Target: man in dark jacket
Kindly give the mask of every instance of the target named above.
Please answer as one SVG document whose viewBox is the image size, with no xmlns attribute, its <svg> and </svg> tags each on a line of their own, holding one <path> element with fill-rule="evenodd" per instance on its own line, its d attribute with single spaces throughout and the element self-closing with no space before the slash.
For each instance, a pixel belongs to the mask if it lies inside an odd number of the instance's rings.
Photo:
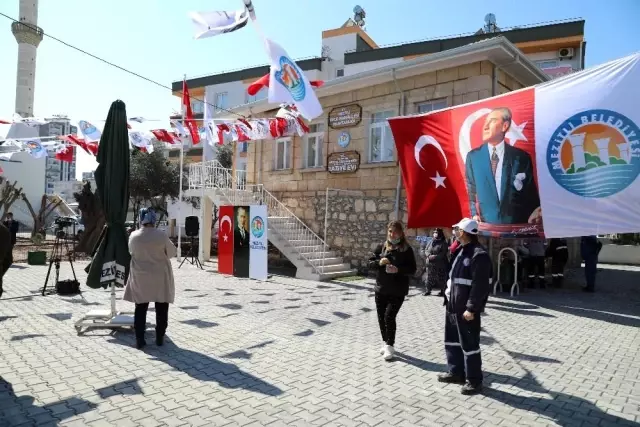
<svg viewBox="0 0 640 427">
<path fill-rule="evenodd" d="M 598 257 L 602 244 L 598 241 L 596 235 L 584 236 L 581 239 L 581 255 L 585 264 L 585 270 L 586 286 L 582 289 L 586 292 L 594 292 L 597 270 Z"/>
<path fill-rule="evenodd" d="M 480 338 L 481 325 L 480 316 L 489 295 L 493 273 L 492 260 L 483 246 L 478 243 L 478 223 L 474 220 L 466 218 L 455 225 L 454 229 L 460 244 L 455 254 L 445 295 L 446 316 L 445 321 L 445 347 L 449 372 L 438 376 L 439 382 L 464 384 L 461 393 L 468 395 L 479 393 L 482 389 L 483 376 L 481 369 Z"/>
<path fill-rule="evenodd" d="M 8 212 L 5 220 L 3 223 L 10 233 L 10 237 L 11 245 L 14 246 L 17 241 L 17 234 L 19 230 L 19 223 L 13 219 L 13 212 Z"/>
<path fill-rule="evenodd" d="M 2 224 L 0 224 L 0 297 L 2 296 L 3 290 L 3 277 L 11 265 L 13 260 L 12 255 L 12 247 L 9 229 Z"/>
</svg>

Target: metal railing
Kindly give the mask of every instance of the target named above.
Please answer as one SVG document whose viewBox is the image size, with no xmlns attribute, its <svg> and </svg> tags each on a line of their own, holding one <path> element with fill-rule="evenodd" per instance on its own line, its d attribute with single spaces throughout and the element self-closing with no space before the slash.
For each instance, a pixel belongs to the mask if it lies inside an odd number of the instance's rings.
<svg viewBox="0 0 640 427">
<path fill-rule="evenodd" d="M 217 190 L 219 196 L 232 205 L 239 204 L 256 203 L 266 205 L 269 218 L 269 224 L 278 234 L 291 243 L 296 252 L 307 262 L 315 273 L 323 274 L 327 247 L 326 242 L 313 231 L 288 208 L 261 184 L 247 184 L 245 171 L 236 171 L 234 177 L 231 170 L 222 166 L 216 159 L 202 164 L 189 164 L 188 184 L 190 189 L 201 189 L 203 181 L 205 188 Z"/>
</svg>

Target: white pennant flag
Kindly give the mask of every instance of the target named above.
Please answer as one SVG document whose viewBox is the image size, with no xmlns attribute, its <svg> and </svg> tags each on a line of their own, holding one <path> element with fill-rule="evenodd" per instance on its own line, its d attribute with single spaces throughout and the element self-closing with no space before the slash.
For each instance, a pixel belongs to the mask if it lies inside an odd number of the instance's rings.
<svg viewBox="0 0 640 427">
<path fill-rule="evenodd" d="M 300 114 L 310 121 L 322 114 L 322 108 L 310 83 L 304 73 L 297 64 L 293 61 L 282 47 L 269 39 L 265 39 L 265 45 L 271 66 L 270 73 L 268 99 L 269 103 L 278 103 L 295 104 Z"/>
<path fill-rule="evenodd" d="M 224 11 L 202 12 L 190 12 L 189 14 L 196 28 L 195 39 L 199 39 L 211 37 L 226 33 L 234 32 L 246 26 L 249 18 L 249 13 L 245 10 L 228 12 Z"/>
</svg>

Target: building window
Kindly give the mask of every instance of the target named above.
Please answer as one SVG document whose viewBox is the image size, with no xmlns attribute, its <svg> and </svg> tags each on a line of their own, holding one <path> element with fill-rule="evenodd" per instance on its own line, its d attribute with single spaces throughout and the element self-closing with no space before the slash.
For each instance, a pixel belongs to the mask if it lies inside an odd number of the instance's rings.
<svg viewBox="0 0 640 427">
<path fill-rule="evenodd" d="M 345 76 L 344 75 L 344 70 L 343 68 L 340 68 L 336 69 L 336 76 L 337 78 Z"/>
<path fill-rule="evenodd" d="M 244 141 L 246 142 L 240 142 L 239 145 L 239 152 L 242 153 L 246 153 L 248 150 L 248 142 Z"/>
<path fill-rule="evenodd" d="M 200 114 L 204 113 L 204 102 L 200 100 L 193 100 L 191 103 L 192 112 L 195 114 Z"/>
<path fill-rule="evenodd" d="M 303 167 L 308 168 L 312 168 L 321 167 L 323 164 L 323 160 L 324 128 L 323 122 L 309 125 L 310 132 L 303 138 L 304 146 L 304 163 Z"/>
<path fill-rule="evenodd" d="M 447 108 L 447 99 L 440 99 L 426 102 L 418 103 L 416 105 L 416 114 L 422 114 L 442 109 Z"/>
<path fill-rule="evenodd" d="M 537 61 L 536 64 L 540 69 L 545 69 L 558 67 L 559 65 L 557 60 L 544 60 L 540 61 Z"/>
<path fill-rule="evenodd" d="M 217 109 L 224 110 L 228 108 L 228 93 L 226 92 L 220 92 L 222 93 L 217 93 L 215 99 L 215 104 Z"/>
<path fill-rule="evenodd" d="M 396 115 L 397 115 L 395 111 L 386 111 L 382 112 L 374 113 L 371 118 L 371 122 L 369 130 L 369 161 L 373 163 L 378 162 L 386 162 L 393 161 L 394 143 L 390 127 L 387 119 Z"/>
<path fill-rule="evenodd" d="M 274 160 L 275 165 L 275 170 L 283 170 L 291 168 L 291 164 L 292 138 L 283 138 L 275 141 Z"/>
<path fill-rule="evenodd" d="M 247 94 L 246 103 L 250 103 L 258 101 L 264 99 L 266 99 L 268 95 L 268 87 L 262 87 L 256 94 L 252 96 Z"/>
</svg>

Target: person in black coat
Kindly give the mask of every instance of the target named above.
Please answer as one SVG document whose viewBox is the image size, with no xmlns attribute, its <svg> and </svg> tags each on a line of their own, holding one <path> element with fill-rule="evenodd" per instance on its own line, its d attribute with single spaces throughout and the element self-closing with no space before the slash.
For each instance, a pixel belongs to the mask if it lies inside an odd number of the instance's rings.
<svg viewBox="0 0 640 427">
<path fill-rule="evenodd" d="M 416 271 L 416 262 L 413 250 L 406 240 L 402 224 L 398 221 L 393 221 L 388 224 L 387 231 L 387 241 L 376 248 L 373 255 L 369 260 L 369 268 L 377 271 L 375 290 L 375 300 L 380 330 L 383 341 L 383 346 L 381 353 L 386 361 L 393 359 L 395 352 L 396 318 L 409 290 L 409 281 Z"/>
<path fill-rule="evenodd" d="M 446 309 L 444 342 L 449 372 L 438 376 L 438 382 L 464 384 L 461 391 L 464 395 L 476 394 L 482 390 L 483 377 L 481 367 L 480 338 L 481 325 L 480 314 L 483 310 L 489 295 L 493 273 L 493 267 L 491 259 L 485 248 L 478 241 L 478 222 L 467 217 L 453 227 L 461 246 L 455 252 L 444 301 Z"/>
<path fill-rule="evenodd" d="M 13 245 L 10 238 L 11 234 L 8 228 L 2 224 L 0 224 L 0 297 L 2 296 L 3 290 L 3 277 L 10 267 L 13 261 L 12 252 Z"/>
</svg>

